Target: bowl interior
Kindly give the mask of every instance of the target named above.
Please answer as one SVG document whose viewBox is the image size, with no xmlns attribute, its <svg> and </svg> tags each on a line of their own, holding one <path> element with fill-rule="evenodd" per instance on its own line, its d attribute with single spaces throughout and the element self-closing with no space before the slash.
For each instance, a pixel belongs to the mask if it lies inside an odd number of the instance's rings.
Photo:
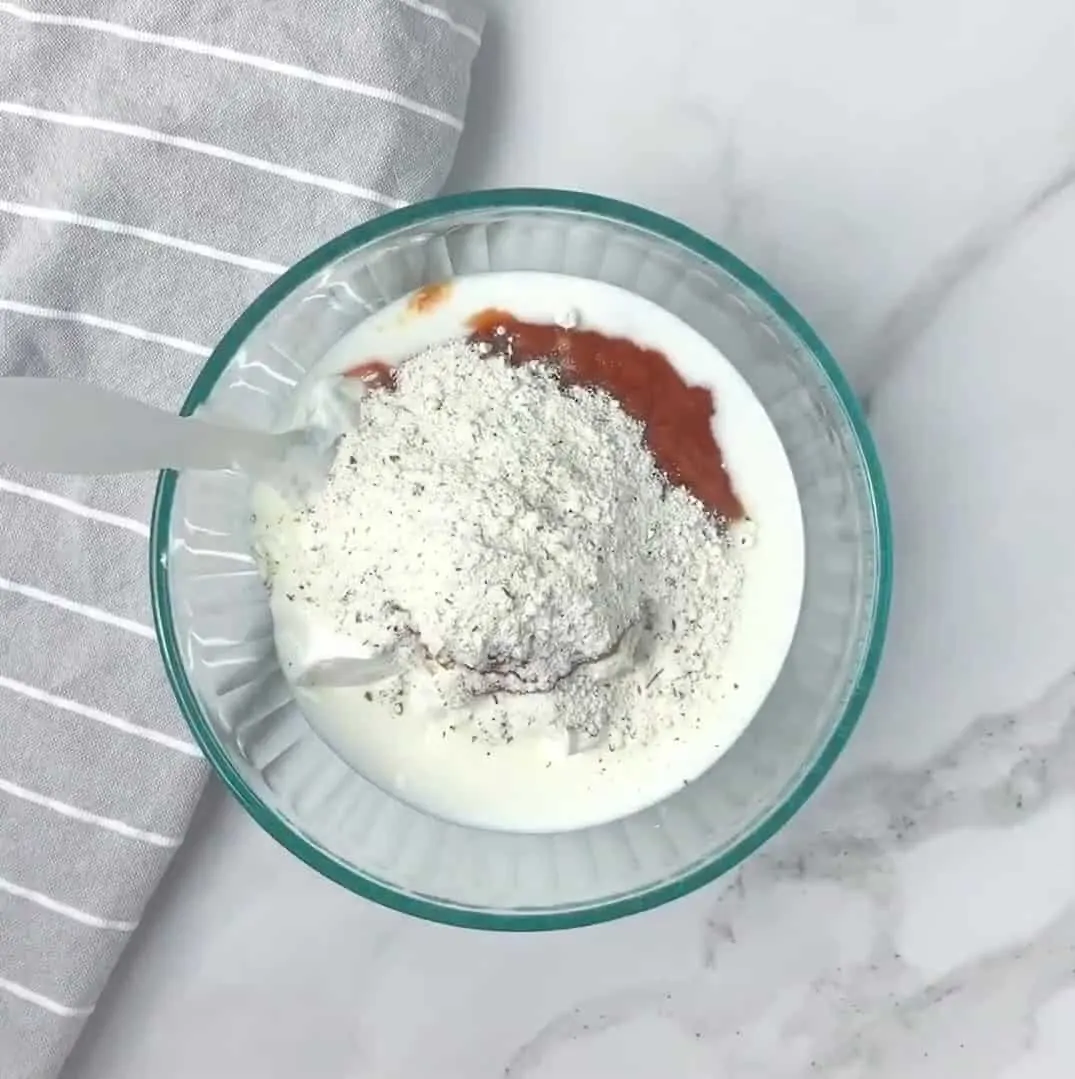
<svg viewBox="0 0 1075 1079">
<path fill-rule="evenodd" d="M 243 315 L 214 352 L 183 409 L 264 428 L 275 424 L 297 379 L 370 313 L 427 282 L 491 270 L 539 270 L 604 280 L 654 301 L 700 332 L 729 358 L 766 409 L 782 440 L 798 486 L 805 537 L 805 584 L 798 626 L 778 682 L 745 733 L 703 776 L 656 806 L 610 824 L 561 834 L 521 835 L 464 827 L 418 812 L 353 772 L 315 735 L 294 703 L 275 658 L 267 597 L 249 553 L 247 479 L 239 473 L 165 473 L 159 487 L 152 534 L 154 608 L 165 662 L 184 713 L 212 763 L 259 824 L 315 868 L 362 895 L 428 918 L 486 928 L 554 928 L 599 921 L 655 905 L 697 886 L 731 867 L 777 829 L 805 800 L 840 750 L 861 710 L 879 659 L 890 590 L 890 543 L 887 505 L 876 455 L 853 398 L 838 369 L 807 325 L 765 282 L 723 249 L 666 218 L 597 197 L 549 191 L 503 191 L 445 198 L 386 215 L 333 241 L 285 274 Z"/>
</svg>

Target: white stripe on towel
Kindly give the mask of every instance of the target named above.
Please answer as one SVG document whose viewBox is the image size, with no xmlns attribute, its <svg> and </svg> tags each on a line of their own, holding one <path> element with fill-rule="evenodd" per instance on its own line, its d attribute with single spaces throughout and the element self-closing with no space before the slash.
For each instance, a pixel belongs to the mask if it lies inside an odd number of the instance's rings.
<svg viewBox="0 0 1075 1079">
<path fill-rule="evenodd" d="M 31 219 L 75 225 L 99 231 L 132 237 L 151 243 L 263 273 L 276 275 L 287 269 L 284 265 L 241 255 L 154 231 L 113 221 L 87 216 L 73 212 L 0 200 L 0 212 Z"/>
<path fill-rule="evenodd" d="M 63 1004 L 0 976 L 0 988 L 14 996 L 40 1007 L 57 1015 L 66 1018 L 90 1015 L 93 1010 L 92 1006 L 88 1007 L 75 1007 Z"/>
<path fill-rule="evenodd" d="M 175 848 L 180 846 L 181 837 L 172 837 L 134 827 L 122 821 L 98 815 L 22 787 L 7 780 L 0 779 L 0 791 L 20 800 L 35 804 L 64 816 L 105 829 L 128 838 L 144 842 L 161 848 Z"/>
<path fill-rule="evenodd" d="M 103 918 L 58 901 L 47 895 L 18 885 L 13 882 L 0 878 L 0 892 L 4 892 L 14 897 L 22 899 L 55 913 L 93 928 L 123 932 L 132 932 L 137 926 L 138 922 L 108 919 Z"/>
<path fill-rule="evenodd" d="M 2 577 L 0 577 L 0 591 L 6 591 L 78 614 L 89 619 L 116 627 L 146 638 L 155 640 L 156 634 L 150 626 L 77 601 Z"/>
<path fill-rule="evenodd" d="M 201 751 L 192 743 L 135 723 L 73 700 L 53 694 L 37 687 L 0 675 L 0 688 L 24 697 L 82 717 L 142 739 L 156 743 L 191 757 L 201 758 Z"/>
<path fill-rule="evenodd" d="M 254 68 L 361 96 L 383 101 L 447 125 L 456 130 L 462 130 L 463 122 L 453 115 L 387 89 L 337 76 L 329 75 L 291 64 L 187 38 L 153 33 L 98 19 L 32 11 L 10 3 L 0 3 L 0 13 L 33 24 L 65 26 L 102 33 L 139 43 L 156 45 Z M 453 22 L 443 11 L 434 16 L 444 18 L 453 29 L 478 41 L 474 31 Z"/>
<path fill-rule="evenodd" d="M 183 352 L 201 357 L 207 357 L 212 349 L 180 338 L 159 334 L 140 327 L 111 320 L 90 313 L 49 308 L 14 300 L 0 299 L 0 310 L 49 320 L 73 323 L 111 331 L 144 341 L 163 345 Z"/>
<path fill-rule="evenodd" d="M 22 484 L 0 477 L 0 491 L 38 501 L 55 507 L 69 513 L 133 532 L 147 539 L 149 535 L 149 527 L 137 520 L 93 508 L 76 501 L 42 489 Z"/>
<path fill-rule="evenodd" d="M 467 38 L 477 45 L 480 45 L 480 35 L 472 28 L 456 21 L 445 11 L 421 0 L 399 0 L 405 5 L 430 17 L 443 22 L 455 32 Z"/>
<path fill-rule="evenodd" d="M 255 170 L 277 175 L 295 182 L 319 187 L 341 194 L 359 198 L 390 208 L 399 208 L 408 204 L 404 201 L 338 179 L 327 177 L 241 153 L 217 145 L 153 130 L 136 125 L 78 114 L 42 109 L 19 102 L 0 101 L 0 112 L 70 127 L 94 130 L 169 146 L 241 165 Z"/>
</svg>

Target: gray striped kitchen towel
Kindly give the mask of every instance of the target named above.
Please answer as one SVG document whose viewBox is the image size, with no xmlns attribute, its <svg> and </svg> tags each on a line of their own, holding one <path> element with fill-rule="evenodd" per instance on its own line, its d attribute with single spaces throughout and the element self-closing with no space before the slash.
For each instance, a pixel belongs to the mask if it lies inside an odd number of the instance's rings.
<svg viewBox="0 0 1075 1079">
<path fill-rule="evenodd" d="M 436 192 L 447 172 L 458 139 L 482 17 L 472 0 L 105 0 L 25 0 L 0 4 L 0 373 L 86 379 L 174 410 L 216 340 L 240 311 L 290 262 L 330 237 L 374 215 Z M 41 1079 L 56 1074 L 182 835 L 206 774 L 164 680 L 149 619 L 146 546 L 153 477 L 71 478 L 0 470 L 0 1079 Z"/>
</svg>

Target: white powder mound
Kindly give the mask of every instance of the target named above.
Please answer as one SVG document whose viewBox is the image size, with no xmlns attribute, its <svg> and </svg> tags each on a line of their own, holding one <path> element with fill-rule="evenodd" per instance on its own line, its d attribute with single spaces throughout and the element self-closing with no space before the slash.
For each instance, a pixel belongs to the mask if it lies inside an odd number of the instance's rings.
<svg viewBox="0 0 1075 1079">
<path fill-rule="evenodd" d="M 535 723 L 548 723 L 618 744 L 699 716 L 705 694 L 719 691 L 719 658 L 733 621 L 740 571 L 728 539 L 695 498 L 663 481 L 643 440 L 643 429 L 607 394 L 562 386 L 552 371 L 533 365 L 515 367 L 460 340 L 432 348 L 400 366 L 395 390 L 371 392 L 360 404 L 356 428 L 342 437 L 326 484 L 260 535 L 260 556 L 275 597 L 316 613 L 365 655 L 393 654 L 397 674 L 377 691 L 406 699 L 408 678 L 433 679 L 445 705 L 466 709 L 481 738 L 510 739 Z"/>
</svg>

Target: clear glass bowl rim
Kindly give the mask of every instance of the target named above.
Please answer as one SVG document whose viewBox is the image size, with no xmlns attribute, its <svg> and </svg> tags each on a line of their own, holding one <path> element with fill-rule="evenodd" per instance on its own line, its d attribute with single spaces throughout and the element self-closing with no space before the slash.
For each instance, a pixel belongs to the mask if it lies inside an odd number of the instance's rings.
<svg viewBox="0 0 1075 1079">
<path fill-rule="evenodd" d="M 879 668 L 891 601 L 893 560 L 890 508 L 880 461 L 858 400 L 833 356 L 800 313 L 764 278 L 720 245 L 673 219 L 626 202 L 584 192 L 539 188 L 510 188 L 442 196 L 385 213 L 326 242 L 275 280 L 238 318 L 211 353 L 179 411 L 188 416 L 206 401 L 219 378 L 256 327 L 297 288 L 338 258 L 401 229 L 468 212 L 498 210 L 559 210 L 616 221 L 657 235 L 718 266 L 766 304 L 794 334 L 826 375 L 853 429 L 865 464 L 878 542 L 876 562 L 878 576 L 866 650 L 846 705 L 814 762 L 795 787 L 737 844 L 686 874 L 635 893 L 574 909 L 530 911 L 487 910 L 457 907 L 386 886 L 316 846 L 281 818 L 246 782 L 213 732 L 184 667 L 172 617 L 166 549 L 178 475 L 173 470 L 160 473 L 152 511 L 150 545 L 151 597 L 155 629 L 166 673 L 182 713 L 205 757 L 241 805 L 270 836 L 313 869 L 356 894 L 390 908 L 429 920 L 474 929 L 527 931 L 562 929 L 600 923 L 647 910 L 685 895 L 729 871 L 770 838 L 802 807 L 837 759 L 859 719 Z"/>
</svg>

